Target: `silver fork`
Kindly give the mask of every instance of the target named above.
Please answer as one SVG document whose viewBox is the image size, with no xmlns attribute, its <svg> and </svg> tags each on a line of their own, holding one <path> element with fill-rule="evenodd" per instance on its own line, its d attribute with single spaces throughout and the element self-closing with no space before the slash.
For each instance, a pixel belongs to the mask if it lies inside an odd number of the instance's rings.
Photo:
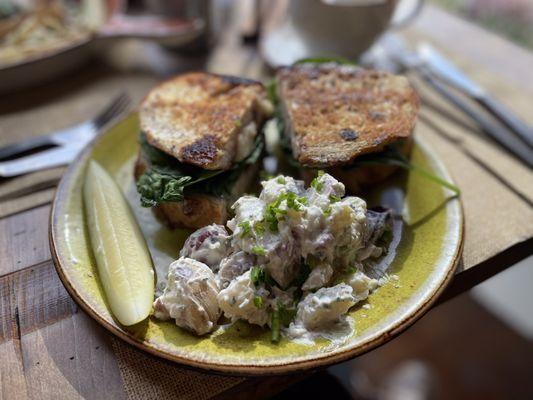
<svg viewBox="0 0 533 400">
<path fill-rule="evenodd" d="M 93 119 L 78 124 L 46 135 L 33 138 L 0 148 L 0 160 L 12 157 L 46 146 L 55 146 L 55 147 L 30 155 L 17 158 L 7 161 L 0 161 L 0 177 L 11 177 L 35 171 L 67 164 L 71 162 L 83 147 L 107 124 L 127 110 L 130 104 L 130 99 L 127 94 L 123 93 L 117 97 Z"/>
</svg>

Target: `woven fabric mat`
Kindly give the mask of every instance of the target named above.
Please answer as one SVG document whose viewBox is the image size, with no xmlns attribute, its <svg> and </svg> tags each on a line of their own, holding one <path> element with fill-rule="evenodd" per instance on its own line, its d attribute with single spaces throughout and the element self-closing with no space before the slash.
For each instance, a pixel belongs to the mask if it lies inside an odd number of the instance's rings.
<svg viewBox="0 0 533 400">
<path fill-rule="evenodd" d="M 426 139 L 446 165 L 461 189 L 466 219 L 466 233 L 462 268 L 471 267 L 513 245 L 533 236 L 533 173 L 484 137 L 472 123 L 419 82 L 415 82 L 423 99 L 423 107 L 416 133 Z M 14 97 L 11 103 L 0 108 L 0 145 L 63 127 L 84 120 L 101 107 L 115 94 L 125 89 L 137 102 L 156 81 L 154 77 L 143 74 L 110 75 L 105 70 L 98 73 L 90 72 L 71 85 L 50 96 L 43 94 L 55 90 L 52 85 L 46 86 L 31 99 L 24 99 L 22 95 Z M 145 354 L 112 337 L 112 341 L 128 399 L 158 399 L 170 397 L 184 399 L 209 399 L 247 380 L 243 378 L 216 376 L 189 370 Z M 0 183 L 0 217 L 46 203 L 51 199 L 53 183 L 63 171 L 59 169 L 43 172 Z M 532 123 L 529 97 L 471 64 L 458 62 L 468 74 Z M 35 192 L 30 191 L 32 187 L 43 188 Z"/>
<path fill-rule="evenodd" d="M 113 337 L 112 342 L 113 349 L 117 357 L 119 367 L 122 377 L 126 394 L 129 399 L 158 399 L 174 398 L 186 400 L 202 400 L 212 398 L 228 390 L 245 381 L 247 378 L 215 375 L 211 375 L 178 367 L 172 363 L 149 356 L 138 350 Z"/>
</svg>

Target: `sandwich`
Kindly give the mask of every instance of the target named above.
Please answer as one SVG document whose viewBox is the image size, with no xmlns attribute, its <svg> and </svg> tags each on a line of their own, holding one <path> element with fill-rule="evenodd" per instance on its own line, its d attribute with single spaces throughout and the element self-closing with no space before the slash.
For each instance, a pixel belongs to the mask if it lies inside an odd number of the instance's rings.
<svg viewBox="0 0 533 400">
<path fill-rule="evenodd" d="M 327 63 L 303 63 L 279 69 L 276 75 L 275 92 L 282 139 L 294 164 L 298 165 L 305 179 L 310 180 L 316 173 L 316 169 L 324 170 L 344 183 L 349 191 L 354 193 L 367 186 L 383 180 L 392 174 L 409 154 L 412 146 L 412 135 L 419 108 L 418 96 L 406 78 L 385 72 L 362 69 L 354 65 Z"/>
<path fill-rule="evenodd" d="M 256 81 L 201 72 L 193 72 L 180 75 L 162 83 L 149 92 L 140 107 L 140 149 L 134 171 L 141 202 L 144 207 L 153 207 L 156 215 L 171 227 L 199 228 L 212 223 L 222 224 L 228 219 L 228 208 L 234 200 L 244 193 L 257 172 L 257 166 L 263 147 L 262 125 L 272 113 L 273 108 L 263 85 Z"/>
</svg>

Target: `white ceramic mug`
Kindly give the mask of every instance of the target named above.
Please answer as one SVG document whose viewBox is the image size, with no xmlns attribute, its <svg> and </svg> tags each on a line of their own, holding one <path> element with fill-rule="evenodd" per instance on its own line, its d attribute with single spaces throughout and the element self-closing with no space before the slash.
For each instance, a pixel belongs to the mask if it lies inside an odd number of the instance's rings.
<svg viewBox="0 0 533 400">
<path fill-rule="evenodd" d="M 417 14 L 423 2 L 422 0 L 399 1 L 395 0 L 290 0 L 288 9 L 289 23 L 304 43 L 311 55 L 320 56 L 342 56 L 348 58 L 355 59 L 371 46 L 378 36 L 388 28 L 403 25 Z M 402 13 L 391 21 L 394 11 L 399 4 Z"/>
</svg>

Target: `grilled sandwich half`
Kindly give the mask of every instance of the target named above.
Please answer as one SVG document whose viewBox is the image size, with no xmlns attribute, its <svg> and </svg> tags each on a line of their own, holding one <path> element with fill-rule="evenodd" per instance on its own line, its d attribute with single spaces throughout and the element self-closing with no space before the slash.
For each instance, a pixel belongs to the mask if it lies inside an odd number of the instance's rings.
<svg viewBox="0 0 533 400">
<path fill-rule="evenodd" d="M 143 206 L 154 207 L 156 214 L 172 227 L 198 228 L 213 223 L 223 224 L 228 216 L 228 208 L 237 197 L 243 194 L 257 171 L 257 163 L 263 147 L 262 125 L 274 110 L 262 83 L 245 79 L 199 72 L 193 72 L 177 76 L 155 87 L 146 97 L 140 107 L 141 147 L 135 167 L 135 177 Z"/>
<path fill-rule="evenodd" d="M 345 183 L 348 189 L 355 192 L 365 185 L 383 180 L 397 168 L 385 160 L 393 153 L 407 155 L 411 148 L 411 138 L 419 108 L 418 96 L 405 77 L 393 75 L 388 73 L 363 69 L 355 66 L 335 63 L 305 63 L 282 68 L 277 73 L 277 94 L 286 138 L 290 143 L 294 159 L 309 172 L 317 168 L 324 169 Z"/>
</svg>

